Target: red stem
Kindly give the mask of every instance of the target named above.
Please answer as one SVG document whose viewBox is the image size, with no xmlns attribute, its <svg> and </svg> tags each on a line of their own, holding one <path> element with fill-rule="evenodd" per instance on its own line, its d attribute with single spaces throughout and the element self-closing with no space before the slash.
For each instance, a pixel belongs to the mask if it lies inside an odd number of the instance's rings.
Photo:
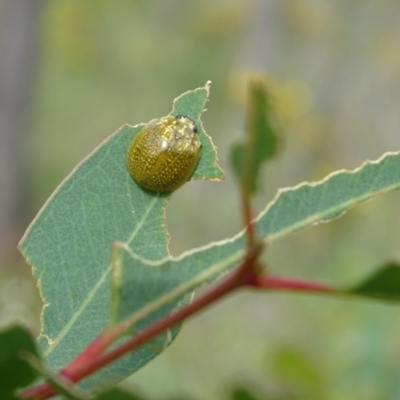
<svg viewBox="0 0 400 400">
<path fill-rule="evenodd" d="M 272 276 L 258 275 L 254 268 L 260 249 L 255 249 L 252 255 L 245 259 L 239 268 L 238 268 L 222 282 L 187 306 L 174 313 L 156 322 L 121 345 L 105 354 L 101 354 L 110 343 L 111 339 L 117 337 L 121 332 L 121 325 L 116 326 L 113 330 L 108 329 L 102 333 L 73 361 L 61 373 L 62 377 L 72 382 L 77 382 L 139 347 L 168 329 L 222 297 L 238 288 L 246 285 L 255 288 L 276 289 L 307 292 L 334 293 L 339 291 L 333 287 L 323 284 Z M 40 400 L 47 399 L 57 393 L 47 382 L 34 388 L 26 390 L 20 397 L 25 398 L 34 398 Z"/>
<path fill-rule="evenodd" d="M 99 357 L 86 365 L 85 367 L 75 371 L 73 375 L 68 377 L 74 381 L 82 379 L 101 368 L 107 365 L 131 351 L 137 348 L 146 342 L 155 337 L 169 328 L 184 320 L 189 316 L 204 308 L 218 299 L 238 288 L 246 283 L 243 276 L 242 269 L 239 269 L 233 274 L 229 276 L 226 280 L 209 292 L 195 300 L 188 306 L 167 317 L 156 322 L 120 346 Z"/>
<path fill-rule="evenodd" d="M 336 293 L 340 292 L 340 290 L 332 286 L 326 284 L 318 283 L 302 280 L 280 277 L 268 275 L 259 275 L 257 281 L 252 285 L 258 288 L 281 290 L 295 291 L 319 293 Z"/>
<path fill-rule="evenodd" d="M 99 336 L 81 353 L 65 368 L 60 372 L 64 377 L 68 377 L 70 372 L 80 368 L 81 366 L 86 364 L 88 359 L 92 359 L 98 357 L 102 352 L 106 350 L 109 345 L 119 336 L 119 332 L 114 329 L 107 328 L 101 332 Z"/>
<path fill-rule="evenodd" d="M 92 373 L 107 365 L 143 344 L 168 329 L 227 294 L 240 287 L 248 284 L 252 284 L 254 277 L 249 266 L 254 264 L 255 259 L 258 255 L 255 254 L 251 257 L 245 259 L 241 266 L 230 275 L 226 279 L 211 290 L 192 302 L 192 303 L 173 314 L 169 315 L 150 326 L 118 347 L 104 354 L 97 353 L 97 357 L 90 358 L 86 358 L 88 354 L 94 355 L 94 351 L 99 349 L 98 344 L 100 343 L 103 347 L 103 339 L 112 334 L 112 332 L 104 333 L 100 334 L 84 352 L 61 372 L 62 377 L 72 382 L 78 382 Z M 56 391 L 47 382 L 36 387 L 29 389 L 22 393 L 21 398 L 34 398 L 38 400 L 44 400 L 56 394 Z M 120 332 L 119 325 L 115 328 Z"/>
</svg>

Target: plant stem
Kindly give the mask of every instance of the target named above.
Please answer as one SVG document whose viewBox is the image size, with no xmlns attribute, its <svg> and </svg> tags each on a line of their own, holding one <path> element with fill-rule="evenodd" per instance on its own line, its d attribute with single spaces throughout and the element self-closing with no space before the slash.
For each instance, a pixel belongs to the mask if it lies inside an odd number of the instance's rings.
<svg viewBox="0 0 400 400">
<path fill-rule="evenodd" d="M 260 289 L 264 288 L 269 289 L 292 291 L 308 292 L 317 293 L 336 293 L 340 292 L 340 290 L 332 286 L 326 284 L 290 278 L 281 277 L 268 275 L 259 275 L 257 281 L 254 286 Z"/>
<path fill-rule="evenodd" d="M 255 267 L 262 247 L 256 245 L 248 256 L 237 269 L 208 292 L 195 299 L 192 303 L 156 322 L 119 346 L 106 353 L 104 351 L 126 328 L 124 323 L 112 328 L 108 328 L 104 331 L 73 361 L 59 374 L 65 379 L 73 383 L 78 382 L 98 370 L 127 354 L 172 327 L 226 295 L 241 287 L 247 286 L 257 289 L 269 289 L 308 292 L 329 293 L 340 292 L 335 288 L 324 284 L 301 280 L 265 275 L 260 275 Z M 28 390 L 21 394 L 21 398 L 34 398 L 38 400 L 44 400 L 56 394 L 55 390 L 48 382 Z"/>
<path fill-rule="evenodd" d="M 251 285 L 254 279 L 250 266 L 254 264 L 259 253 L 255 253 L 246 258 L 238 268 L 224 280 L 208 292 L 196 299 L 191 303 L 176 312 L 161 319 L 139 333 L 119 346 L 105 354 L 101 354 L 97 353 L 97 357 L 94 357 L 95 353 L 104 347 L 105 340 L 114 336 L 112 331 L 102 333 L 73 361 L 61 372 L 62 377 L 72 382 L 77 382 L 94 372 L 109 364 L 157 336 L 161 333 L 187 318 L 225 295 L 242 286 Z M 21 395 L 22 398 L 34 398 L 38 400 L 44 400 L 56 394 L 56 392 L 50 384 L 46 383 L 25 391 Z M 119 334 L 121 333 L 120 326 L 115 327 Z"/>
<path fill-rule="evenodd" d="M 81 353 L 64 369 L 60 373 L 67 378 L 70 372 L 80 368 L 81 366 L 86 364 L 88 359 L 92 359 L 97 357 L 108 348 L 113 341 L 117 339 L 119 333 L 114 329 L 107 328 L 101 332 L 99 336 Z"/>
<path fill-rule="evenodd" d="M 251 202 L 249 194 L 246 188 L 242 186 L 241 190 L 242 192 L 242 207 L 244 219 L 244 222 L 247 233 L 248 247 L 250 248 L 254 245 L 256 241 L 255 239 L 256 235 L 255 234 L 255 230 L 253 220 Z"/>
<path fill-rule="evenodd" d="M 243 285 L 246 284 L 242 271 L 244 270 L 240 268 L 232 274 L 220 284 L 204 295 L 194 300 L 191 304 L 164 318 L 156 322 L 120 346 L 99 357 L 86 365 L 85 367 L 78 370 L 69 378 L 73 380 L 81 379 L 87 376 L 131 351 L 137 348 L 162 333 L 167 329 L 172 327 L 186 319 L 186 318 L 203 309 L 215 301 Z"/>
</svg>

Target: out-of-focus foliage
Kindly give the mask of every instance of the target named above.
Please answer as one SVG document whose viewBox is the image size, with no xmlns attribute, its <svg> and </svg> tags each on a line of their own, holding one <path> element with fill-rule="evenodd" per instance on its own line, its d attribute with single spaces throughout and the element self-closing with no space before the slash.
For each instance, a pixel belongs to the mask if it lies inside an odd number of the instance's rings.
<svg viewBox="0 0 400 400">
<path fill-rule="evenodd" d="M 354 287 L 349 290 L 349 292 L 360 295 L 375 298 L 387 300 L 396 300 L 400 299 L 400 265 L 396 262 L 391 262 L 379 268 L 377 271 Z"/>
<path fill-rule="evenodd" d="M 258 1 L 254 0 L 133 1 L 129 0 L 104 1 L 55 0 L 47 3 L 42 20 L 42 44 L 36 92 L 32 102 L 32 133 L 28 140 L 35 161 L 31 169 L 34 206 L 36 210 L 77 162 L 112 131 L 124 123 L 144 122 L 169 113 L 171 98 L 210 79 L 214 82 L 209 109 L 203 118 L 207 130 L 218 147 L 221 167 L 229 173 L 224 183 L 191 182 L 176 194 L 167 209 L 172 254 L 177 254 L 186 249 L 230 236 L 240 228 L 238 189 L 228 168 L 228 152 L 231 144 L 243 136 L 246 79 L 249 72 L 271 73 L 276 80 L 277 104 L 285 134 L 282 156 L 262 171 L 261 192 L 255 200 L 257 210 L 281 188 L 306 180 L 315 180 L 338 168 L 354 168 L 366 159 L 375 159 L 386 151 L 399 149 L 400 58 L 400 3 L 394 0 L 376 2 L 339 0 Z M 126 382 L 152 398 L 228 399 L 241 378 L 251 394 L 265 393 L 272 398 L 283 399 L 300 398 L 306 392 L 309 399 L 366 400 L 397 398 L 400 391 L 398 366 L 400 323 L 397 307 L 366 300 L 339 300 L 278 294 L 273 295 L 242 293 L 187 323 L 177 341 L 160 357 Z M 358 207 L 336 222 L 314 228 L 270 246 L 267 257 L 271 270 L 277 273 L 330 280 L 346 286 L 373 272 L 375 267 L 399 254 L 399 194 L 395 193 Z M 33 320 L 35 285 L 10 267 L 0 272 L 0 325 L 20 317 L 38 331 L 38 322 Z M 301 371 L 297 379 L 282 355 L 282 349 L 289 349 Z M 318 368 L 318 382 L 312 384 L 306 370 Z"/>
<path fill-rule="evenodd" d="M 232 147 L 231 160 L 233 170 L 241 186 L 243 191 L 253 194 L 257 193 L 257 183 L 261 166 L 275 155 L 278 149 L 278 133 L 274 126 L 274 113 L 271 109 L 272 95 L 267 80 L 263 77 L 250 77 L 248 84 L 248 91 L 246 115 L 245 135 L 244 142 L 236 144 Z"/>
<path fill-rule="evenodd" d="M 92 1 L 84 3 L 74 0 L 70 2 L 57 1 L 50 3 L 44 16 L 44 49 L 41 82 L 43 90 L 36 107 L 42 111 L 35 127 L 40 142 L 35 141 L 35 146 L 41 153 L 41 169 L 37 171 L 37 186 L 49 191 L 64 177 L 67 161 L 72 166 L 106 135 L 124 123 L 144 122 L 169 113 L 170 99 L 191 88 L 200 86 L 208 79 L 219 83 L 212 100 L 216 102 L 223 94 L 224 75 L 234 57 L 234 45 L 250 11 L 245 12 L 244 2 L 231 6 L 225 1 L 214 7 L 212 1 L 187 3 L 158 1 L 150 2 L 119 0 L 113 3 Z M 42 179 L 42 173 L 48 174 L 49 162 L 54 175 L 52 181 Z M 59 152 L 59 139 L 64 136 L 71 138 Z M 222 18 L 229 23 L 220 24 Z M 216 51 L 222 47 L 225 51 Z"/>
<path fill-rule="evenodd" d="M 1 379 L 0 394 L 2 399 L 7 400 L 17 400 L 16 391 L 27 385 L 32 383 L 39 375 L 27 360 L 28 356 L 35 357 L 39 355 L 36 345 L 28 332 L 19 326 L 13 326 L 0 331 L 0 373 Z"/>
</svg>

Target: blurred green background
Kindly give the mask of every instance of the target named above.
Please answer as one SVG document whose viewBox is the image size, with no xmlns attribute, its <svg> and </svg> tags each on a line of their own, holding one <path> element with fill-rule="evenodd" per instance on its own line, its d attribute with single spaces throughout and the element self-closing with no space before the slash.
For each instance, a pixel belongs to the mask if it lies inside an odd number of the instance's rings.
<svg viewBox="0 0 400 400">
<path fill-rule="evenodd" d="M 247 77 L 253 72 L 268 74 L 273 84 L 283 140 L 282 152 L 263 172 L 255 207 L 259 213 L 281 188 L 319 179 L 337 169 L 358 167 L 365 159 L 375 159 L 400 147 L 400 2 L 393 0 L 368 1 L 362 0 L 197 0 L 187 1 L 165 0 L 107 0 L 68 1 L 0 0 L 0 167 L 0 234 L 0 327 L 19 320 L 38 335 L 41 303 L 33 276 L 15 249 L 19 236 L 53 190 L 80 160 L 123 123 L 135 124 L 168 114 L 175 96 L 213 81 L 208 111 L 203 116 L 204 127 L 218 148 L 220 164 L 226 172 L 225 182 L 191 182 L 175 193 L 167 209 L 171 253 L 178 256 L 182 251 L 235 235 L 242 225 L 238 190 L 228 162 L 230 146 L 243 135 Z M 361 400 L 400 399 L 400 320 L 397 306 L 379 302 L 293 295 L 242 292 L 223 301 L 188 322 L 175 342 L 159 357 L 121 384 L 150 399 L 230 399 L 234 390 L 241 386 L 260 399 Z M 273 245 L 265 256 L 273 273 L 351 285 L 388 260 L 400 258 L 400 193 L 394 193 L 358 206 L 341 219 L 314 228 Z M 11 131 L 6 119 L 13 104 L 21 105 L 15 118 L 17 143 L 7 137 Z M 6 73 L 22 71 L 16 79 L 18 103 Z M 20 61 L 10 68 L 13 52 L 21 51 Z M 9 171 L 18 172 L 12 182 L 6 179 Z"/>
</svg>

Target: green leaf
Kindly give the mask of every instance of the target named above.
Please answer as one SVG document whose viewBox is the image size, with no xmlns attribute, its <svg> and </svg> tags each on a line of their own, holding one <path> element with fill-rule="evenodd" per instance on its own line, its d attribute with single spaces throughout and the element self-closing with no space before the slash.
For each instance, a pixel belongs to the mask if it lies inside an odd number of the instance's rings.
<svg viewBox="0 0 400 400">
<path fill-rule="evenodd" d="M 184 295 L 190 293 L 200 285 L 213 281 L 231 269 L 241 261 L 245 254 L 246 242 L 243 231 L 233 238 L 190 251 L 176 258 L 169 258 L 154 262 L 148 261 L 137 255 L 125 244 L 117 244 L 115 249 L 114 278 L 113 283 L 115 303 L 114 318 L 120 321 L 127 320 L 139 330 L 161 317 L 168 314 L 185 299 Z M 375 196 L 400 187 L 400 153 L 391 153 L 377 161 L 366 163 L 354 171 L 340 171 L 331 175 L 324 180 L 313 184 L 305 183 L 294 188 L 281 190 L 274 201 L 256 218 L 256 227 L 260 239 L 269 244 L 290 234 L 341 215 L 352 206 Z M 131 292 L 140 293 L 141 302 L 132 301 Z M 158 347 L 168 342 L 168 334 L 158 339 Z"/>
<path fill-rule="evenodd" d="M 113 268 L 113 295 L 116 305 L 113 316 L 114 321 L 130 320 L 137 332 L 153 322 L 166 315 L 186 301 L 185 294 L 191 293 L 198 286 L 214 280 L 223 272 L 235 266 L 240 258 L 244 256 L 245 242 L 243 235 L 232 242 L 224 242 L 220 244 L 208 246 L 193 252 L 185 253 L 181 257 L 173 258 L 168 257 L 163 260 L 151 262 L 136 255 L 124 243 L 116 243 L 115 248 Z M 158 339 L 158 348 L 163 349 L 171 334 L 167 333 Z M 138 293 L 137 300 L 131 296 L 132 292 Z M 157 348 L 153 343 L 151 348 Z"/>
<path fill-rule="evenodd" d="M 194 120 L 198 128 L 198 132 L 202 143 L 202 155 L 200 160 L 192 177 L 192 179 L 198 180 L 200 179 L 215 180 L 220 180 L 224 179 L 224 173 L 217 163 L 217 158 L 216 149 L 210 137 L 206 135 L 200 118 L 199 110 L 203 110 L 208 98 L 211 83 L 209 80 L 205 87 L 184 94 L 175 99 L 173 109 L 170 115 L 185 115 Z"/>
<path fill-rule="evenodd" d="M 33 268 L 34 274 L 38 277 L 41 294 L 46 305 L 42 315 L 42 334 L 40 342 L 47 363 L 53 371 L 62 368 L 83 350 L 104 328 L 110 321 L 110 304 L 111 254 L 113 241 L 122 241 L 137 254 L 148 259 L 156 260 L 168 256 L 168 238 L 165 228 L 165 206 L 170 195 L 150 193 L 141 189 L 133 180 L 127 171 L 125 158 L 128 146 L 135 134 L 142 128 L 143 124 L 132 127 L 125 125 L 108 138 L 80 163 L 53 193 L 31 224 L 20 243 L 21 251 Z M 201 159 L 195 173 L 196 178 L 220 179 L 223 173 L 216 164 L 216 157 L 211 140 L 204 132 L 200 119 L 209 91 L 209 82 L 205 87 L 190 91 L 180 96 L 174 103 L 172 114 L 183 114 L 191 117 L 197 123 L 203 147 Z M 154 351 L 144 351 L 125 358 L 122 365 L 109 368 L 106 373 L 97 375 L 93 382 L 100 382 L 104 385 L 122 379 L 154 356 Z"/>
<path fill-rule="evenodd" d="M 33 382 L 37 378 L 38 374 L 34 368 L 26 361 L 25 356 L 28 354 L 38 356 L 38 352 L 34 341 L 29 333 L 23 327 L 15 326 L 6 329 L 0 332 L 0 398 L 4 400 L 19 399 L 14 393 L 17 389 L 22 388 Z"/>
<path fill-rule="evenodd" d="M 261 166 L 266 161 L 270 159 L 276 154 L 278 147 L 278 136 L 272 120 L 273 116 L 273 112 L 270 105 L 270 94 L 267 79 L 260 77 L 254 77 L 249 82 L 246 127 L 246 140 L 245 144 L 237 144 L 232 147 L 231 154 L 231 162 L 235 173 L 242 185 L 249 193 L 253 193 L 257 192 L 257 182 Z"/>
<path fill-rule="evenodd" d="M 365 162 L 362 166 L 353 171 L 338 171 L 328 176 L 322 181 L 315 183 L 304 183 L 290 189 L 281 189 L 276 197 L 259 216 L 256 220 L 257 230 L 259 237 L 263 238 L 265 242 L 269 243 L 321 222 L 325 222 L 340 216 L 353 206 L 374 197 L 400 188 L 400 153 L 388 153 L 378 160 Z"/>
<path fill-rule="evenodd" d="M 399 301 L 400 299 L 400 264 L 393 262 L 385 265 L 378 270 L 372 275 L 367 278 L 362 282 L 346 291 L 347 293 L 386 300 Z"/>
</svg>

